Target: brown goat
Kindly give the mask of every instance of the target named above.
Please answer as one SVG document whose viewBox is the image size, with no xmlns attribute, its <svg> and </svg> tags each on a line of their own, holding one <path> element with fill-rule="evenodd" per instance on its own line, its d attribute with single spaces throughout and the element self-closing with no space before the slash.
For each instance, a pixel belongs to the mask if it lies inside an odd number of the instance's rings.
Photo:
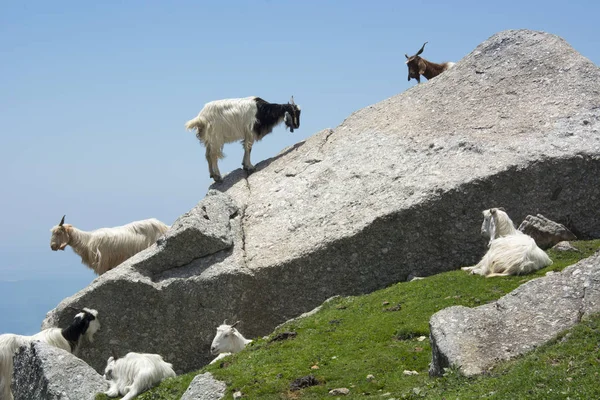
<svg viewBox="0 0 600 400">
<path fill-rule="evenodd" d="M 455 63 L 449 62 L 439 64 L 431 62 L 419 56 L 424 50 L 425 45 L 429 42 L 425 42 L 421 49 L 413 56 L 404 55 L 407 59 L 406 63 L 408 67 L 408 82 L 412 78 L 416 79 L 419 84 L 420 82 L 420 75 L 422 75 L 429 80 L 433 78 L 452 67 Z"/>
</svg>

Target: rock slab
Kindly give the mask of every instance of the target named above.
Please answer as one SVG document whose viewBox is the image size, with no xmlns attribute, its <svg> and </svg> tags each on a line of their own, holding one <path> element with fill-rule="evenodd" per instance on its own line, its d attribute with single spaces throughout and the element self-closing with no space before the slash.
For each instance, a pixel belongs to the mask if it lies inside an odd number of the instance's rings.
<svg viewBox="0 0 600 400">
<path fill-rule="evenodd" d="M 190 384 L 188 388 L 181 398 L 181 400 L 220 400 L 224 398 L 227 388 L 224 382 L 216 380 L 209 372 L 197 375 Z"/>
<path fill-rule="evenodd" d="M 180 373 L 197 369 L 210 361 L 209 348 L 216 328 L 224 319 L 241 321 L 245 338 L 267 335 L 277 325 L 318 306 L 328 297 L 366 293 L 406 279 L 410 275 L 423 277 L 475 263 L 485 252 L 485 241 L 480 238 L 481 210 L 503 205 L 516 221 L 530 214 L 552 215 L 557 221 L 568 221 L 578 237 L 600 237 L 600 184 L 600 69 L 557 36 L 527 30 L 503 31 L 489 38 L 447 72 L 393 97 L 353 113 L 336 129 L 327 129 L 257 165 L 257 171 L 249 176 L 238 169 L 224 178 L 223 183 L 212 185 L 212 190 L 188 219 L 190 236 L 175 228 L 166 241 L 181 239 L 178 245 L 155 245 L 93 281 L 91 285 L 64 301 L 49 314 L 43 326 L 65 326 L 71 321 L 68 306 L 97 308 L 102 325 L 94 344 L 81 349 L 81 357 L 101 372 L 111 348 L 120 353 L 135 351 L 162 354 Z M 216 245 L 199 244 L 203 234 L 210 231 Z M 200 214 L 205 204 L 210 221 Z M 218 210 L 213 218 L 208 209 Z"/>
<path fill-rule="evenodd" d="M 518 229 L 522 232 L 532 237 L 538 246 L 544 250 L 550 248 L 563 241 L 567 241 L 576 240 L 577 238 L 570 230 L 563 225 L 547 218 L 540 214 L 536 216 L 528 215 L 524 221 L 520 225 Z"/>
<path fill-rule="evenodd" d="M 600 312 L 600 252 L 593 256 L 565 269 L 560 273 L 555 273 L 528 282 L 493 303 L 474 308 L 455 306 L 439 311 L 430 318 L 430 335 L 432 347 L 432 362 L 430 366 L 430 375 L 435 376 L 443 374 L 445 368 L 452 366 L 460 367 L 461 372 L 468 376 L 480 374 L 491 368 L 499 361 L 511 359 L 526 353 L 554 338 L 555 336 L 576 324 L 587 315 Z"/>
<path fill-rule="evenodd" d="M 22 346 L 14 357 L 13 394 L 15 400 L 93 400 L 97 393 L 108 390 L 108 385 L 104 378 L 82 360 L 68 352 L 40 342 L 34 342 L 26 346 Z"/>
</svg>

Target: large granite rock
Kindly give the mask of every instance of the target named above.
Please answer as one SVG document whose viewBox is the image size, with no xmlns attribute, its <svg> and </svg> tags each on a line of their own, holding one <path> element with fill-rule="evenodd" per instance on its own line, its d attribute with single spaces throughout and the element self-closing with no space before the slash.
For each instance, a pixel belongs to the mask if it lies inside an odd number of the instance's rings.
<svg viewBox="0 0 600 400">
<path fill-rule="evenodd" d="M 561 273 L 556 273 L 527 282 L 514 291 L 494 302 L 475 308 L 456 306 L 442 310 L 433 315 L 430 320 L 430 335 L 432 346 L 432 361 L 430 368 L 430 375 L 441 375 L 446 367 L 453 366 L 460 367 L 461 372 L 467 376 L 479 374 L 494 366 L 499 361 L 511 359 L 523 354 L 548 341 L 565 330 L 573 326 L 586 316 L 600 312 L 600 252 L 596 255 L 567 268 Z"/>
<path fill-rule="evenodd" d="M 101 375 L 79 358 L 64 350 L 39 342 L 34 342 L 26 346 L 22 346 L 14 357 L 14 367 L 12 391 L 15 400 L 93 400 L 96 394 L 108 390 L 108 384 Z"/>
<path fill-rule="evenodd" d="M 333 295 L 350 295 L 373 291 L 413 275 L 425 276 L 475 263 L 485 253 L 485 240 L 479 237 L 482 210 L 500 205 L 509 208 L 513 219 L 521 220 L 529 213 L 552 215 L 558 222 L 568 220 L 580 238 L 600 236 L 600 214 L 596 213 L 600 197 L 600 69 L 555 35 L 523 30 L 502 32 L 485 41 L 450 70 L 403 93 L 351 114 L 339 127 L 322 131 L 257 166 L 257 172 L 248 177 L 239 169 L 211 188 L 223 193 L 209 197 L 220 211 L 214 229 L 233 239 L 232 248 L 221 240 L 222 250 L 206 255 L 192 239 L 180 241 L 191 251 L 183 258 L 177 251 L 152 247 L 95 280 L 90 286 L 62 302 L 47 318 L 43 326 L 63 326 L 70 321 L 66 306 L 98 308 L 103 327 L 92 346 L 84 348 L 80 355 L 100 372 L 112 347 L 119 352 L 138 351 L 162 354 L 180 372 L 192 370 L 210 361 L 209 347 L 217 325 L 225 319 L 243 321 L 243 334 L 250 338 L 267 334 L 278 324 L 314 308 Z M 144 264 L 152 256 L 158 261 Z M 171 233 L 173 241 L 181 234 Z"/>
<path fill-rule="evenodd" d="M 560 224 L 549 219 L 540 214 L 536 216 L 528 215 L 520 225 L 518 229 L 522 232 L 532 237 L 539 248 L 546 249 L 550 248 L 563 241 L 570 241 L 578 239 L 571 231 L 562 224 Z"/>
</svg>

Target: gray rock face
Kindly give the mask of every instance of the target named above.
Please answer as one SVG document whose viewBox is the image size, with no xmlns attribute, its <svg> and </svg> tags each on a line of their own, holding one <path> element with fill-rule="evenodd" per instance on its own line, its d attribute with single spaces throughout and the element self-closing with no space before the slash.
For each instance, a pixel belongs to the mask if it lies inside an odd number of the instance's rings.
<svg viewBox="0 0 600 400">
<path fill-rule="evenodd" d="M 547 249 L 552 247 L 562 241 L 576 240 L 577 238 L 570 230 L 563 225 L 555 222 L 547 218 L 540 214 L 536 216 L 528 215 L 518 228 L 522 232 L 532 237 L 540 248 Z"/>
<path fill-rule="evenodd" d="M 83 361 L 66 351 L 40 342 L 35 342 L 29 345 L 21 347 L 14 358 L 14 369 L 12 391 L 15 400 L 93 400 L 96 394 L 108 390 L 108 385 L 101 375 Z"/>
<path fill-rule="evenodd" d="M 502 204 L 517 221 L 533 211 L 570 221 L 578 237 L 600 236 L 600 214 L 596 213 L 600 197 L 600 69 L 555 35 L 523 30 L 502 32 L 485 41 L 450 70 L 403 93 L 353 113 L 338 128 L 325 130 L 257 165 L 257 171 L 248 177 L 239 169 L 211 188 L 223 194 L 209 196 L 199 204 L 199 209 L 209 198 L 220 212 L 209 219 L 222 250 L 202 256 L 203 249 L 191 243 L 182 257 L 176 245 L 170 250 L 152 247 L 96 279 L 90 286 L 64 301 L 47 316 L 44 326 L 68 324 L 67 306 L 98 308 L 103 327 L 92 346 L 82 349 L 81 356 L 100 372 L 112 347 L 120 353 L 135 351 L 162 354 L 180 372 L 195 369 L 210 361 L 209 349 L 215 328 L 225 319 L 242 320 L 244 336 L 250 338 L 265 335 L 277 325 L 315 307 L 331 296 L 366 293 L 406 279 L 412 271 L 421 277 L 475 263 L 485 252 L 485 241 L 480 237 L 481 211 Z M 191 226 L 205 222 L 199 217 Z"/>
<path fill-rule="evenodd" d="M 495 302 L 474 308 L 456 306 L 445 309 L 433 315 L 430 320 L 430 331 L 432 347 L 432 361 L 430 368 L 430 375 L 442 375 L 444 367 L 459 366 L 462 373 L 468 376 L 482 373 L 499 361 L 513 358 L 523 354 L 548 341 L 561 332 L 573 326 L 587 315 L 600 312 L 600 252 L 594 256 L 580 262 L 566 269 L 561 273 L 556 273 L 527 282 L 514 291 Z"/>
<path fill-rule="evenodd" d="M 188 388 L 180 400 L 219 400 L 225 397 L 226 389 L 226 383 L 216 380 L 210 373 L 198 374 L 194 379 L 193 379 Z"/>
</svg>

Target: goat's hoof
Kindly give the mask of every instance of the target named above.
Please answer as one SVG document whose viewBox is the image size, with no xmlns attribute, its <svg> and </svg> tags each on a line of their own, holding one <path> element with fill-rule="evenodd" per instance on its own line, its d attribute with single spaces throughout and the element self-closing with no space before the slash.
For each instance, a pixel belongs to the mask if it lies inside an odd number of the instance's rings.
<svg viewBox="0 0 600 400">
<path fill-rule="evenodd" d="M 253 173 L 254 171 L 255 173 L 256 168 L 253 166 L 248 167 L 244 166 L 243 168 L 245 172 L 246 171 L 249 174 Z"/>
<path fill-rule="evenodd" d="M 214 181 L 216 183 L 221 183 L 223 180 L 221 176 L 211 176 L 211 177 Z"/>
</svg>

